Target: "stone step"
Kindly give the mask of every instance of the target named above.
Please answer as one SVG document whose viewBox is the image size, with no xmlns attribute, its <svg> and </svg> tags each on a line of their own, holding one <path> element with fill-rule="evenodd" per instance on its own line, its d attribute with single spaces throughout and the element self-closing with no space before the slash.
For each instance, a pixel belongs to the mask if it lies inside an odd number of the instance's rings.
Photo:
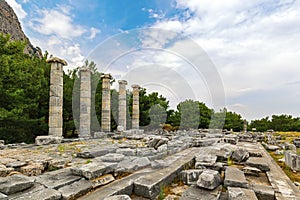
<svg viewBox="0 0 300 200">
<path fill-rule="evenodd" d="M 177 159 L 171 165 L 163 169 L 160 169 L 142 177 L 134 181 L 134 194 L 147 198 L 151 199 L 153 200 L 159 193 L 162 187 L 169 185 L 174 179 L 176 176 L 177 178 L 179 174 L 183 169 L 184 167 L 189 165 L 194 162 L 194 160 L 195 156 L 199 154 L 199 149 L 193 148 L 191 148 L 178 153 L 172 156 L 177 157 Z"/>
<path fill-rule="evenodd" d="M 0 179 L 0 192 L 6 195 L 14 194 L 15 193 L 26 190 L 26 189 L 31 188 L 34 184 L 34 179 L 23 175 L 15 174 L 17 175 L 10 176 Z"/>
<path fill-rule="evenodd" d="M 225 173 L 224 186 L 227 187 L 231 186 L 232 187 L 237 187 L 248 188 L 248 183 L 244 174 L 244 172 L 243 172 L 237 168 L 233 167 L 227 167 L 225 171 Z"/>
<path fill-rule="evenodd" d="M 222 188 L 222 186 L 220 186 L 213 190 L 208 190 L 200 188 L 196 186 L 191 186 L 185 191 L 179 199 L 182 200 L 219 200 L 221 194 Z"/>
<path fill-rule="evenodd" d="M 62 194 L 62 199 L 65 200 L 75 199 L 89 192 L 92 188 L 92 183 L 84 179 L 82 179 L 69 185 L 67 185 L 57 190 Z"/>
<path fill-rule="evenodd" d="M 48 188 L 54 189 L 58 189 L 66 185 L 72 184 L 73 183 L 81 179 L 83 177 L 77 176 L 72 174 L 69 168 L 65 168 L 67 169 L 62 169 L 51 172 L 43 173 L 45 174 L 38 176 L 35 181 L 43 185 Z"/>
<path fill-rule="evenodd" d="M 73 167 L 71 168 L 71 172 L 75 175 L 81 176 L 87 179 L 94 179 L 106 174 L 113 172 L 116 167 L 117 167 L 117 163 L 107 163 L 99 161 L 97 162 L 95 162 L 84 165 L 77 167 Z"/>
<path fill-rule="evenodd" d="M 133 174 L 123 178 L 115 181 L 109 184 L 95 190 L 96 191 L 91 192 L 88 194 L 79 198 L 79 200 L 96 200 L 103 199 L 110 196 L 121 194 L 131 195 L 133 191 L 133 184 L 134 180 L 135 180 L 153 171 L 150 169 L 144 169 L 139 171 L 138 171 Z"/>
</svg>

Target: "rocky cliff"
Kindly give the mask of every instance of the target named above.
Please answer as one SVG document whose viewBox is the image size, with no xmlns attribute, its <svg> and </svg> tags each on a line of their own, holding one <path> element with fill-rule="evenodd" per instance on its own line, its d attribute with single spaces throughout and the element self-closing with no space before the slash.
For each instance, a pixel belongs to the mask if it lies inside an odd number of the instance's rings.
<svg viewBox="0 0 300 200">
<path fill-rule="evenodd" d="M 36 48 L 32 45 L 27 37 L 24 33 L 21 26 L 19 21 L 13 9 L 9 6 L 5 0 L 0 0 L 0 33 L 6 34 L 10 34 L 11 38 L 11 40 L 18 40 L 25 41 L 28 43 L 27 44 L 24 51 L 29 54 L 31 55 L 35 55 L 39 57 L 43 56 L 42 55 L 41 52 L 39 48 Z"/>
</svg>

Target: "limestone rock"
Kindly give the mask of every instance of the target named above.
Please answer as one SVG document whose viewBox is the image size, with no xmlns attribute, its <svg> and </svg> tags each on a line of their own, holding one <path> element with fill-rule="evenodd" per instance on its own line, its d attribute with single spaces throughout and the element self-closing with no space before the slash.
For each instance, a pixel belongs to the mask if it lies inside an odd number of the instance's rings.
<svg viewBox="0 0 300 200">
<path fill-rule="evenodd" d="M 180 178 L 185 184 L 189 185 L 196 184 L 198 179 L 200 178 L 198 177 L 202 174 L 203 170 L 195 169 L 191 169 L 189 170 L 183 170 L 180 174 Z"/>
<path fill-rule="evenodd" d="M 28 178 L 27 176 L 16 174 L 18 175 L 15 175 L 3 178 L 0 179 L 0 192 L 7 195 L 22 191 L 27 189 L 33 186 L 34 184 L 34 179 Z"/>
<path fill-rule="evenodd" d="M 91 190 L 92 188 L 92 184 L 88 181 L 84 179 L 82 179 L 69 185 L 67 185 L 59 189 L 58 191 L 62 194 L 63 200 L 75 199 L 85 194 Z"/>
<path fill-rule="evenodd" d="M 124 160 L 125 156 L 122 154 L 112 153 L 108 153 L 110 154 L 107 154 L 103 156 L 100 157 L 100 159 L 104 162 L 119 162 L 123 160 Z"/>
<path fill-rule="evenodd" d="M 8 198 L 8 196 L 4 194 L 0 193 L 0 200 L 7 200 Z"/>
<path fill-rule="evenodd" d="M 232 155 L 232 159 L 237 162 L 239 163 L 245 161 L 249 158 L 249 153 L 246 149 L 242 148 L 239 148 L 235 150 Z"/>
<path fill-rule="evenodd" d="M 23 31 L 19 21 L 14 11 L 4 0 L 0 1 L 0 25 L 1 23 L 0 29 L 0 33 L 6 34 L 10 34 L 11 40 L 20 40 L 27 43 L 26 48 L 25 46 L 24 52 L 31 55 L 35 55 L 40 58 L 42 57 L 42 53 L 40 49 L 38 48 L 34 48 L 27 37 L 26 36 Z"/>
<path fill-rule="evenodd" d="M 35 142 L 36 144 L 41 146 L 42 145 L 54 144 L 58 144 L 61 143 L 62 139 L 63 139 L 62 137 L 46 136 L 37 136 L 35 140 Z"/>
<path fill-rule="evenodd" d="M 106 174 L 108 175 L 104 175 L 98 178 L 91 180 L 93 187 L 94 188 L 96 188 L 107 184 L 114 181 L 116 179 L 110 174 Z"/>
<path fill-rule="evenodd" d="M 225 172 L 224 186 L 227 187 L 231 186 L 232 187 L 241 187 L 246 188 L 248 187 L 248 183 L 245 176 L 243 172 L 237 168 L 233 167 L 227 167 L 225 171 Z"/>
<path fill-rule="evenodd" d="M 256 184 L 253 187 L 253 189 L 255 193 L 259 200 L 275 200 L 275 192 L 273 188 L 271 187 L 273 186 L 268 186 Z"/>
<path fill-rule="evenodd" d="M 208 190 L 200 188 L 196 186 L 191 186 L 185 191 L 179 199 L 182 200 L 219 200 L 219 199 L 221 192 L 221 186 L 216 188 L 215 190 Z"/>
<path fill-rule="evenodd" d="M 207 189 L 212 190 L 218 187 L 222 182 L 221 176 L 220 175 L 218 171 L 210 170 L 204 170 L 202 174 L 199 177 L 197 182 L 197 186 Z"/>
<path fill-rule="evenodd" d="M 246 189 L 242 188 L 232 187 L 228 187 L 228 191 L 227 189 L 228 195 L 228 200 L 258 200 L 258 199 L 255 194 L 253 190 Z"/>
<path fill-rule="evenodd" d="M 259 177 L 261 172 L 262 172 L 261 170 L 254 167 L 251 167 L 247 166 L 243 168 L 242 171 L 247 175 L 255 176 Z"/>
<path fill-rule="evenodd" d="M 28 176 L 36 176 L 42 174 L 42 173 L 44 170 L 44 166 L 42 164 L 38 163 L 34 163 L 26 166 L 21 167 L 20 170 L 21 173 Z"/>
<path fill-rule="evenodd" d="M 87 179 L 94 179 L 106 174 L 113 172 L 115 167 L 118 165 L 114 163 L 93 162 L 79 167 L 73 167 L 72 166 L 71 171 L 74 175 L 78 175 L 86 178 Z"/>
<path fill-rule="evenodd" d="M 103 200 L 131 200 L 131 198 L 127 195 L 113 195 L 115 196 L 108 197 Z"/>
<path fill-rule="evenodd" d="M 267 171 L 271 170 L 270 169 L 268 164 L 267 161 L 266 163 L 267 159 L 258 157 L 250 157 L 246 162 L 245 164 L 248 166 L 254 167 L 259 169 L 264 172 Z"/>
</svg>

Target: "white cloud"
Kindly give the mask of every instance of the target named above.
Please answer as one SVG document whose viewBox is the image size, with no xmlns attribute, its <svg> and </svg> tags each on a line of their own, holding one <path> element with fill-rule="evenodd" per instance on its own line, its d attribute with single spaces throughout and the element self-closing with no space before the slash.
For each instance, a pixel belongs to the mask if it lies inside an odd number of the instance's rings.
<svg viewBox="0 0 300 200">
<path fill-rule="evenodd" d="M 55 9 L 45 10 L 44 9 L 39 11 L 40 17 L 36 18 L 31 21 L 31 27 L 36 31 L 42 34 L 49 35 L 56 35 L 62 38 L 69 39 L 75 38 L 83 35 L 86 31 L 87 30 L 83 27 L 74 23 L 70 13 L 70 9 L 69 7 L 60 6 L 60 7 Z"/>
<path fill-rule="evenodd" d="M 300 23 L 300 1 L 273 1 L 269 0 L 261 1 L 260 0 L 248 1 L 230 0 L 225 3 L 216 1 L 206 0 L 201 1 L 195 0 L 186 1 L 184 0 L 177 0 L 177 4 L 178 8 L 188 9 L 189 17 L 183 19 L 178 16 L 170 19 L 159 20 L 152 26 L 160 28 L 182 32 L 184 35 L 192 37 L 208 54 L 217 67 L 218 70 L 221 75 L 226 92 L 227 100 L 230 101 L 229 107 L 249 118 L 257 117 L 257 113 L 263 115 L 259 106 L 255 104 L 251 104 L 247 99 L 242 98 L 248 95 L 258 95 L 255 91 L 268 90 L 274 90 L 291 81 L 295 82 L 300 81 L 300 70 L 299 66 L 300 60 L 300 51 L 299 47 L 300 35 L 300 27 L 296 25 Z M 266 105 L 265 113 L 276 112 L 280 107 L 277 102 L 271 102 Z M 289 104 L 290 99 L 286 97 L 285 101 L 280 103 Z M 259 98 L 259 96 L 248 96 L 248 98 Z M 165 57 L 164 62 L 168 62 L 168 57 Z M 292 96 L 292 92 L 285 94 Z"/>
<path fill-rule="evenodd" d="M 92 39 L 94 39 L 95 38 L 97 34 L 101 32 L 102 31 L 96 28 L 92 27 L 90 29 L 90 36 L 87 38 Z"/>
<path fill-rule="evenodd" d="M 27 14 L 22 7 L 22 5 L 18 3 L 14 0 L 6 0 L 7 3 L 12 7 L 15 12 L 17 16 L 20 20 L 24 19 L 27 15 Z"/>
</svg>

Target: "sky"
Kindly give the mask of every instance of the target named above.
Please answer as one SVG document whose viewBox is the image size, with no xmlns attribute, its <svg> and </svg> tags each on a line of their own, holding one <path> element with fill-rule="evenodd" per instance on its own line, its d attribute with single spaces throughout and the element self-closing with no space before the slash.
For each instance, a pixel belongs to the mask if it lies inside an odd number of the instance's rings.
<svg viewBox="0 0 300 200">
<path fill-rule="evenodd" d="M 93 0 L 5 0 L 12 6 L 18 17 L 25 33 L 29 38 L 32 44 L 53 55 L 65 59 L 68 63 L 66 71 L 82 65 L 84 60 L 95 61 L 99 70 L 106 73 L 110 73 L 117 79 L 128 79 L 128 90 L 133 83 L 139 84 L 150 92 L 157 91 L 168 98 L 171 107 L 175 107 L 178 102 L 188 98 L 202 101 L 212 108 L 217 110 L 223 107 L 240 114 L 248 120 L 257 119 L 275 114 L 290 114 L 296 117 L 300 115 L 300 0 L 254 0 L 248 1 L 232 0 L 222 1 L 200 0 Z"/>
</svg>

